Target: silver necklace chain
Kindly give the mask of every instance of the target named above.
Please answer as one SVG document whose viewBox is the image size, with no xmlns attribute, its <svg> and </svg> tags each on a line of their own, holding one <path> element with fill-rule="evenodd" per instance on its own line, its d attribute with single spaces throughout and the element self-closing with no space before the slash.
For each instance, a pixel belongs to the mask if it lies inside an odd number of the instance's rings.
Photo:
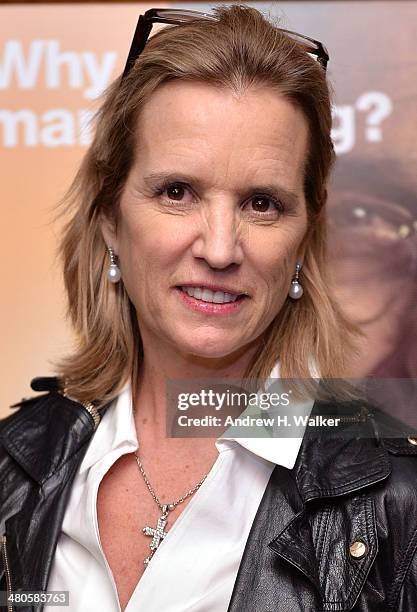
<svg viewBox="0 0 417 612">
<path fill-rule="evenodd" d="M 147 567 L 160 544 L 168 533 L 165 530 L 168 518 L 168 514 L 178 505 L 184 501 L 199 489 L 207 477 L 207 474 L 191 489 L 184 495 L 172 503 L 166 504 L 162 504 L 158 498 L 145 472 L 140 459 L 139 455 L 136 450 L 134 453 L 139 470 L 152 497 L 158 506 L 162 513 L 162 516 L 158 519 L 156 527 L 144 526 L 141 531 L 147 536 L 151 536 L 151 541 L 149 546 L 150 550 L 149 554 L 144 560 L 144 565 Z M 133 409 L 134 415 L 136 412 L 135 405 L 134 404 Z"/>
<path fill-rule="evenodd" d="M 197 491 L 204 481 L 207 475 L 202 478 L 199 483 L 176 501 L 169 504 L 162 504 L 158 498 L 148 479 L 141 462 L 138 454 L 135 452 L 135 457 L 140 471 L 148 489 L 154 500 L 162 512 L 162 516 L 158 519 L 156 527 L 144 526 L 141 531 L 147 536 L 152 538 L 149 546 L 150 548 L 150 554 L 144 560 L 144 565 L 147 566 L 150 562 L 155 552 L 167 534 L 165 527 L 167 523 L 169 512 L 173 510 L 177 505 L 181 503 L 195 492 Z"/>
<path fill-rule="evenodd" d="M 150 493 L 162 512 L 166 508 L 170 511 L 172 510 L 199 489 L 203 483 L 207 476 L 207 474 L 191 489 L 184 495 L 178 499 L 174 502 L 167 504 L 162 504 L 158 498 L 153 488 L 148 479 L 141 462 L 139 456 L 135 450 L 135 457 L 140 471 Z"/>
</svg>

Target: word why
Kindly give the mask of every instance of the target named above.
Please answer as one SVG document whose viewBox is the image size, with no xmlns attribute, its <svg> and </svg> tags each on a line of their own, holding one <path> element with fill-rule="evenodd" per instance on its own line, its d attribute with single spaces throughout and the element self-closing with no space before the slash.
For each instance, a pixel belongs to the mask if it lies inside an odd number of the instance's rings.
<svg viewBox="0 0 417 612">
<path fill-rule="evenodd" d="M 5 42 L 3 54 L 0 58 L 0 90 L 5 89 L 14 84 L 19 88 L 27 90 L 34 89 L 43 83 L 46 88 L 54 90 L 65 85 L 72 89 L 82 89 L 83 96 L 88 99 L 94 99 L 102 93 L 110 79 L 116 63 L 117 54 L 112 51 L 105 51 L 100 59 L 92 52 L 61 51 L 59 40 L 33 40 L 26 54 L 20 40 L 10 40 Z"/>
</svg>

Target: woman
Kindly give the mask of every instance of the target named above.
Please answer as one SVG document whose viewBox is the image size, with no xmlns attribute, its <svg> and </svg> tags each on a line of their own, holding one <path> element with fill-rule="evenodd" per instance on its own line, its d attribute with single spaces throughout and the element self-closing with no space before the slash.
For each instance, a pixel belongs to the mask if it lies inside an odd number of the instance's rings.
<svg viewBox="0 0 417 612">
<path fill-rule="evenodd" d="M 77 351 L 60 365 L 58 379 L 35 379 L 32 386 L 48 393 L 26 402 L 1 424 L 1 513 L 3 532 L 1 585 L 3 590 L 69 590 L 70 610 L 222 611 L 260 610 L 362 610 L 413 609 L 416 572 L 415 443 L 395 440 L 396 476 L 390 480 L 389 444 L 370 438 L 332 439 L 280 439 L 268 445 L 253 441 L 165 437 L 165 384 L 172 380 L 264 378 L 270 375 L 303 378 L 317 373 L 333 378 L 344 371 L 354 331 L 333 300 L 326 273 L 326 184 L 334 156 L 330 135 L 331 113 L 325 70 L 328 55 L 320 43 L 280 31 L 252 7 L 218 7 L 212 16 L 154 10 L 140 19 L 124 75 L 109 88 L 97 119 L 95 138 L 69 194 L 73 214 L 61 243 L 69 310 L 79 340 Z M 153 21 L 172 23 L 145 43 Z M 410 518 L 408 525 L 398 525 L 398 515 L 407 508 Z M 42 602 L 22 609 L 44 609 Z"/>
</svg>

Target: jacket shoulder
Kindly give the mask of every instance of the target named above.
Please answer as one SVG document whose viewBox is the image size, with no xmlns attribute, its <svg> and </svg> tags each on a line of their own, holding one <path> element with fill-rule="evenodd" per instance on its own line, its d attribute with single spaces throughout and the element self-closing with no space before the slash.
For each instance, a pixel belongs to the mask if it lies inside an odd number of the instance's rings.
<svg viewBox="0 0 417 612">
<path fill-rule="evenodd" d="M 400 418 L 389 413 L 376 406 L 372 406 L 370 414 L 374 425 L 374 432 L 377 443 L 381 445 L 388 451 L 390 455 L 417 455 L 417 422 L 406 422 Z"/>
<path fill-rule="evenodd" d="M 17 417 L 21 415 L 21 410 L 26 410 L 35 408 L 41 402 L 52 393 L 58 393 L 62 391 L 63 387 L 63 381 L 57 377 L 37 377 L 32 379 L 30 385 L 32 390 L 38 392 L 44 392 L 39 395 L 23 398 L 9 407 L 13 412 L 0 419 L 0 432 L 7 426 L 14 421 Z"/>
<path fill-rule="evenodd" d="M 40 484 L 44 483 L 54 472 L 62 466 L 69 463 L 69 459 L 79 451 L 89 441 L 95 430 L 95 420 L 90 411 L 83 405 L 65 396 L 55 380 L 47 380 L 49 390 L 44 382 L 39 383 L 39 379 L 35 379 L 31 385 L 34 390 L 46 390 L 47 392 L 35 397 L 24 400 L 17 405 L 19 409 L 13 414 L 0 421 L 0 475 L 2 462 L 6 463 L 12 471 L 16 462 L 30 476 Z"/>
</svg>

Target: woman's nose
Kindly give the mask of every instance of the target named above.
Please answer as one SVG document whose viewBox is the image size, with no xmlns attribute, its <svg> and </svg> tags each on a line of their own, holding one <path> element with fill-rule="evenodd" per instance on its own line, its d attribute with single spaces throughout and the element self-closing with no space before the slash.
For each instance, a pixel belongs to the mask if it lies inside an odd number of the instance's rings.
<svg viewBox="0 0 417 612">
<path fill-rule="evenodd" d="M 201 259 L 205 259 L 209 266 L 213 268 L 223 269 L 233 264 L 240 264 L 243 260 L 242 239 L 239 218 L 236 212 L 220 205 L 215 207 L 207 213 L 200 220 L 196 238 L 192 247 L 192 253 L 194 257 Z"/>
</svg>

